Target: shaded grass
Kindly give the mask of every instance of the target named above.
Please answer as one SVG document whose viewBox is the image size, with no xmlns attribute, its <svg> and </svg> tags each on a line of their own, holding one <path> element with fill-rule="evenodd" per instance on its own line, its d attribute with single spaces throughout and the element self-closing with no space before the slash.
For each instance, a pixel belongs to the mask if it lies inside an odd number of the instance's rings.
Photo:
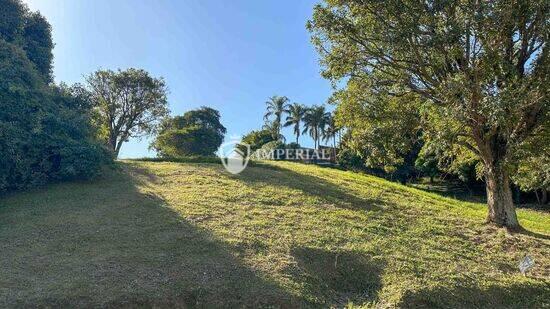
<svg viewBox="0 0 550 309">
<path fill-rule="evenodd" d="M 251 307 L 266 306 L 285 307 L 362 305 L 366 306 L 433 307 L 548 307 L 550 270 L 549 251 L 550 217 L 545 213 L 526 210 L 518 211 L 521 222 L 531 233 L 511 234 L 484 224 L 485 208 L 482 204 L 461 202 L 365 175 L 287 162 L 257 163 L 238 176 L 226 174 L 218 163 L 132 162 L 120 163 L 120 169 L 93 183 L 59 184 L 45 190 L 16 194 L 0 199 L 0 306 L 180 306 Z M 517 264 L 527 254 L 535 257 L 536 265 L 526 278 L 518 273 Z"/>
</svg>

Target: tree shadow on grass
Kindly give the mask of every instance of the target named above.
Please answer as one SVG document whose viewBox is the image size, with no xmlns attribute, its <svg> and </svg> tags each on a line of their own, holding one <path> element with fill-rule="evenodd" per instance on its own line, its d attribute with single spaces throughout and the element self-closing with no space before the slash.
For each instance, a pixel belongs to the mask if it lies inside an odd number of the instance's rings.
<svg viewBox="0 0 550 309">
<path fill-rule="evenodd" d="M 343 307 L 350 303 L 358 305 L 377 300 L 378 292 L 381 288 L 381 274 L 385 263 L 373 259 L 361 253 L 349 251 L 329 251 L 316 248 L 299 247 L 291 250 L 291 254 L 295 260 L 296 264 L 288 270 L 291 276 L 298 278 L 305 283 L 304 288 L 307 294 L 320 296 L 326 301 L 321 305 L 329 307 Z"/>
<path fill-rule="evenodd" d="M 518 233 L 523 235 L 528 236 L 539 239 L 550 240 L 550 235 L 547 235 L 527 230 L 524 228 L 523 228 L 519 230 Z"/>
<path fill-rule="evenodd" d="M 399 306 L 402 308 L 519 308 L 545 308 L 550 306 L 550 288 L 548 283 L 540 282 L 531 282 L 515 283 L 508 285 L 492 285 L 485 287 L 473 286 L 468 281 L 463 284 L 452 288 L 442 287 L 428 288 L 417 291 L 407 291 L 403 297 Z"/>
<path fill-rule="evenodd" d="M 250 183 L 264 184 L 277 187 L 284 187 L 301 191 L 308 195 L 321 198 L 326 202 L 331 204 L 337 207 L 355 210 L 374 211 L 380 210 L 386 205 L 381 203 L 379 195 L 371 198 L 365 198 L 344 190 L 338 186 L 319 177 L 302 174 L 286 168 L 272 165 L 255 163 L 253 169 L 246 169 L 241 174 L 230 176 L 236 179 Z"/>
<path fill-rule="evenodd" d="M 9 223 L 11 228 L 0 228 L 0 307 L 184 307 L 299 307 L 312 305 L 302 299 L 288 293 L 275 283 L 261 276 L 240 261 L 232 247 L 218 239 L 209 232 L 194 225 L 169 208 L 163 199 L 151 192 L 143 192 L 149 182 L 155 179 L 144 170 L 136 170 L 130 167 L 101 182 L 89 184 L 62 184 L 29 194 L 25 201 L 25 206 L 14 205 L 0 216 L 0 227 Z M 18 204 L 15 196 L 4 202 Z"/>
</svg>

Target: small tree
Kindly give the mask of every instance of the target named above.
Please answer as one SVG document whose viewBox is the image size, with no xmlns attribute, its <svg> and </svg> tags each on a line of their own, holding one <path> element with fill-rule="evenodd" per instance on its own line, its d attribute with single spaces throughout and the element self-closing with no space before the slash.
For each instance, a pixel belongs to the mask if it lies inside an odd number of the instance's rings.
<svg viewBox="0 0 550 309">
<path fill-rule="evenodd" d="M 274 141 L 271 130 L 253 130 L 247 134 L 242 138 L 242 142 L 250 146 L 250 151 L 253 152 L 261 148 L 265 144 L 270 143 L 268 142 Z M 246 147 L 241 145 L 237 145 L 242 151 L 246 151 Z"/>
<path fill-rule="evenodd" d="M 183 116 L 178 116 L 171 118 L 167 118 L 162 124 L 158 135 L 151 146 L 163 157 L 181 157 L 197 155 L 208 156 L 212 156 L 222 144 L 226 129 L 220 122 L 220 115 L 218 111 L 208 107 L 201 107 L 200 109 L 186 112 Z"/>
<path fill-rule="evenodd" d="M 87 83 L 97 115 L 96 121 L 103 129 L 105 141 L 116 156 L 119 154 L 122 144 L 132 137 L 139 137 L 155 132 L 162 119 L 168 115 L 167 90 L 165 82 L 162 78 L 153 78 L 146 71 L 139 69 L 130 69 L 123 71 L 100 70 L 88 76 Z"/>
<path fill-rule="evenodd" d="M 427 131 L 434 127 L 444 128 L 448 140 L 465 147 L 479 157 L 483 163 L 487 193 L 488 213 L 487 221 L 516 230 L 519 226 L 510 188 L 509 165 L 512 153 L 548 119 L 550 103 L 548 87 L 550 83 L 548 41 L 550 35 L 548 1 L 428 1 L 394 0 L 389 1 L 367 0 L 363 1 L 343 0 L 316 6 L 313 18 L 308 25 L 325 67 L 322 75 L 336 82 L 346 77 L 349 84 L 362 84 L 373 93 L 386 93 L 397 96 L 412 92 L 420 95 L 426 100 L 421 108 L 430 108 L 439 123 L 426 122 L 423 129 Z"/>
</svg>

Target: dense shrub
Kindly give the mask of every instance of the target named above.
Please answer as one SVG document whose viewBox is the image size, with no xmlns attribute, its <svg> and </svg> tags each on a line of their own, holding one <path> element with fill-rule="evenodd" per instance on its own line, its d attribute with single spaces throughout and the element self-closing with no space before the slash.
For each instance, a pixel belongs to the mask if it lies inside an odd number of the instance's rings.
<svg viewBox="0 0 550 309">
<path fill-rule="evenodd" d="M 220 115 L 218 111 L 208 107 L 201 107 L 200 109 L 189 111 L 183 115 L 165 119 L 161 126 L 159 134 L 151 145 L 151 148 L 155 149 L 161 157 L 168 158 L 173 158 L 193 156 L 213 156 L 222 143 L 226 129 L 220 122 Z"/>
<path fill-rule="evenodd" d="M 250 151 L 253 152 L 259 149 L 264 145 L 274 140 L 272 136 L 272 132 L 269 130 L 254 130 L 246 134 L 242 139 L 242 143 L 248 144 L 250 147 Z M 238 147 L 245 152 L 245 148 L 241 146 L 242 147 Z"/>
<path fill-rule="evenodd" d="M 337 155 L 337 162 L 341 167 L 345 169 L 356 170 L 360 170 L 365 169 L 365 164 L 363 159 L 357 153 L 357 152 L 348 148 L 344 148 L 339 151 Z"/>
<path fill-rule="evenodd" d="M 41 75 L 21 47 L 0 39 L 0 191 L 26 188 L 42 184 L 48 181 L 91 177 L 98 173 L 101 165 L 108 157 L 100 145 L 94 142 L 88 120 L 89 110 L 85 109 L 87 104 L 74 104 L 79 99 L 72 96 L 69 88 L 46 85 L 47 78 Z"/>
<path fill-rule="evenodd" d="M 259 149 L 254 152 L 253 152 L 252 156 L 257 159 L 285 159 L 283 155 L 278 155 L 277 157 L 277 152 L 275 152 L 279 149 L 283 150 L 286 148 L 284 143 L 280 141 L 272 141 L 265 144 Z M 274 157 L 271 156 L 274 155 Z"/>
</svg>

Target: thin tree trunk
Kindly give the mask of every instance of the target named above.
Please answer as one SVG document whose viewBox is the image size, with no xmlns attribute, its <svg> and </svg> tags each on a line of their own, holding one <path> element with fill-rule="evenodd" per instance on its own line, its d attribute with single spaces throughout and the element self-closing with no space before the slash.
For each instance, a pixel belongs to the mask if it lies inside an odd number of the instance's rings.
<svg viewBox="0 0 550 309">
<path fill-rule="evenodd" d="M 504 168 L 497 163 L 493 165 L 485 166 L 486 172 L 486 184 L 488 211 L 487 221 L 496 224 L 497 226 L 506 227 L 513 230 L 520 228 L 513 201 L 509 177 Z"/>
<path fill-rule="evenodd" d="M 119 157 L 118 156 L 117 145 L 117 137 L 112 134 L 111 133 L 108 142 L 108 144 L 110 148 L 113 152 L 115 154 L 115 158 Z"/>
<path fill-rule="evenodd" d="M 115 158 L 118 158 L 121 147 L 123 143 L 123 140 L 120 140 L 116 147 L 114 154 L 115 152 Z"/>
<path fill-rule="evenodd" d="M 548 200 L 548 191 L 546 189 L 542 189 L 541 205 L 543 205 L 547 204 Z"/>
<path fill-rule="evenodd" d="M 333 163 L 336 163 L 337 160 L 336 159 L 337 154 L 336 153 L 336 134 L 334 134 L 333 137 Z"/>
</svg>

